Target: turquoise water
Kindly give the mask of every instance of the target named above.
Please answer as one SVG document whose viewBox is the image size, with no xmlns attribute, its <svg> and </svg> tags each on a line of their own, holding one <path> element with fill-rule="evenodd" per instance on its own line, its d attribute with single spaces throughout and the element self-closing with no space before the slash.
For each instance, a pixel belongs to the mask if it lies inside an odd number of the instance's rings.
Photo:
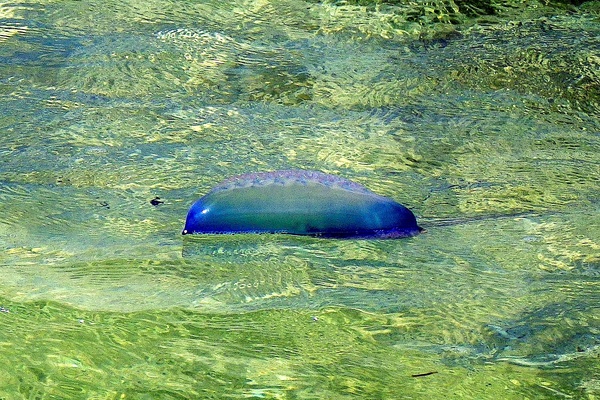
<svg viewBox="0 0 600 400">
<path fill-rule="evenodd" d="M 0 399 L 155 399 L 239 398 L 316 399 L 464 398 L 473 399 L 576 398 L 594 399 L 600 397 L 600 197 L 600 7 L 593 1 L 580 6 L 495 3 L 414 2 L 408 3 L 261 1 L 201 2 L 161 1 L 97 2 L 13 2 L 0 5 L 0 275 Z M 314 169 L 351 179 L 409 206 L 428 233 L 406 240 L 328 240 L 280 235 L 186 236 L 180 234 L 189 205 L 221 181 L 235 174 L 293 168 Z"/>
</svg>

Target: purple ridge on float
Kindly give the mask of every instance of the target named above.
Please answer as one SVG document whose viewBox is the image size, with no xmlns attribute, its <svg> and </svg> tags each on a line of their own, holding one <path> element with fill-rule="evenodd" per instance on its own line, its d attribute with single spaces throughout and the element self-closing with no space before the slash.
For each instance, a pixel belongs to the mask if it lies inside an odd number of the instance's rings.
<svg viewBox="0 0 600 400">
<path fill-rule="evenodd" d="M 389 198 L 378 195 L 361 185 L 340 177 L 316 171 L 298 170 L 284 170 L 271 172 L 246 174 L 227 179 L 193 204 L 188 213 L 183 234 L 281 233 L 334 238 L 399 238 L 415 236 L 423 230 L 417 224 L 414 214 L 404 206 Z"/>
</svg>

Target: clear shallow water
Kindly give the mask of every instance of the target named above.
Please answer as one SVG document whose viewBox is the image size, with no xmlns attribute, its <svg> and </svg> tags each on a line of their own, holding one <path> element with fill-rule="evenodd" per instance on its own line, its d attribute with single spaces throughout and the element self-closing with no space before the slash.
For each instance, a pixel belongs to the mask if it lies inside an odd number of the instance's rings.
<svg viewBox="0 0 600 400">
<path fill-rule="evenodd" d="M 0 142 L 0 347 L 0 398 L 448 398 L 595 398 L 600 394 L 599 225 L 600 137 L 598 11 L 588 4 L 570 14 L 541 7 L 475 23 L 463 16 L 458 25 L 430 24 L 427 10 L 420 24 L 414 21 L 413 10 L 294 2 L 120 3 L 8 3 L 0 7 L 0 94 L 3 106 Z M 285 168 L 315 169 L 345 176 L 412 208 L 428 233 L 406 241 L 341 241 L 272 235 L 183 238 L 180 234 L 188 205 L 224 178 L 241 173 Z M 157 196 L 165 203 L 155 206 L 149 202 Z"/>
</svg>

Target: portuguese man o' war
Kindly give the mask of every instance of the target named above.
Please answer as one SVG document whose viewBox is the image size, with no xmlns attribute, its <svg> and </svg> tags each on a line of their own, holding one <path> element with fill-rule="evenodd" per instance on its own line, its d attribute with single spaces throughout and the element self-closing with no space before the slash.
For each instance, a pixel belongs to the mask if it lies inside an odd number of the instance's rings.
<svg viewBox="0 0 600 400">
<path fill-rule="evenodd" d="M 417 225 L 416 217 L 409 209 L 389 198 L 378 195 L 361 185 L 340 177 L 316 171 L 300 170 L 285 170 L 271 172 L 240 175 L 224 181 L 194 203 L 188 212 L 183 234 L 281 233 L 332 238 L 370 238 L 375 239 L 412 237 L 424 230 Z"/>
</svg>

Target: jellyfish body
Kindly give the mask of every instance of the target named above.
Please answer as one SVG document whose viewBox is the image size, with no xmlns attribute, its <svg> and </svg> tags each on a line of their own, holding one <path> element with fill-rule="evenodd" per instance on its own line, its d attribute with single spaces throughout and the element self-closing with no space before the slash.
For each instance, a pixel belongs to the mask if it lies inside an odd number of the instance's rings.
<svg viewBox="0 0 600 400">
<path fill-rule="evenodd" d="M 281 233 L 336 238 L 399 238 L 417 235 L 422 230 L 417 224 L 414 214 L 404 206 L 387 197 L 378 195 L 361 185 L 339 177 L 315 171 L 295 170 L 240 175 L 226 180 L 194 203 L 188 213 L 183 234 Z"/>
</svg>

